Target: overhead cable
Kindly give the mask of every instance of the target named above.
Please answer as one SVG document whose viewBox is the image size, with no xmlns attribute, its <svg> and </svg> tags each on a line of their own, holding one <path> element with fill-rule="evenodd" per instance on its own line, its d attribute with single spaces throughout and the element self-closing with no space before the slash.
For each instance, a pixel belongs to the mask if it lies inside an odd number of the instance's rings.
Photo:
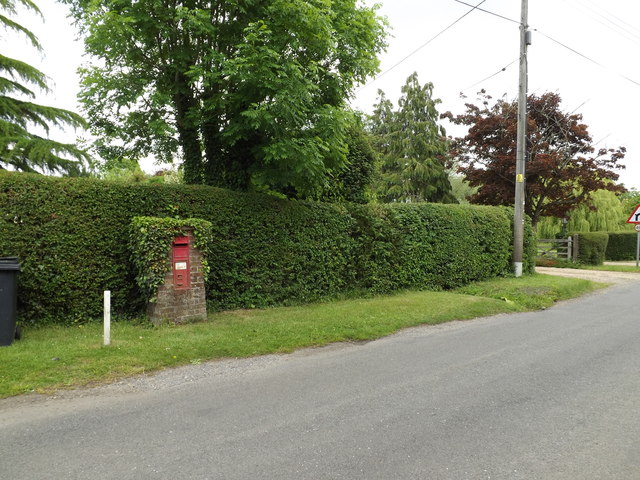
<svg viewBox="0 0 640 480">
<path fill-rule="evenodd" d="M 591 2 L 596 8 L 591 7 L 585 3 L 578 3 L 578 6 L 573 5 L 573 1 L 567 0 L 562 0 L 575 10 L 582 11 L 589 16 L 600 24 L 624 37 L 628 40 L 632 41 L 635 43 L 640 43 L 640 32 L 637 28 L 609 12 L 605 9 Z M 601 10 L 604 14 L 600 12 Z"/>
<path fill-rule="evenodd" d="M 434 36 L 418 47 L 406 56 L 389 68 L 384 71 L 378 75 L 372 80 L 361 87 L 355 92 L 359 92 L 372 83 L 376 81 L 404 62 L 433 41 L 450 29 L 464 18 L 475 10 L 481 5 L 488 0 L 482 0 L 477 5 L 473 5 L 465 4 L 472 8 L 449 25 Z"/>
<path fill-rule="evenodd" d="M 602 68 L 607 70 L 611 70 L 610 68 L 585 55 L 574 49 L 542 32 L 537 29 L 533 29 L 535 31 L 549 40 L 557 44 L 581 57 Z M 618 72 L 614 71 L 617 75 L 634 84 L 640 87 L 640 83 Z"/>
<path fill-rule="evenodd" d="M 479 9 L 477 5 L 475 8 L 476 9 L 483 12 L 497 17 L 519 25 L 520 21 L 515 20 L 499 14 L 480 8 Z M 470 7 L 474 6 L 470 4 L 461 0 L 453 0 L 456 2 Z"/>
<path fill-rule="evenodd" d="M 567 49 L 577 55 L 593 63 L 602 68 L 607 70 L 611 70 L 610 68 L 585 55 L 561 42 L 549 36 L 537 29 L 532 30 L 538 33 L 553 42 Z M 476 9 L 485 13 L 496 16 L 505 20 L 515 23 L 521 23 L 514 20 L 495 13 L 484 9 L 478 8 L 479 4 Z M 630 82 L 640 87 L 640 83 L 618 72 L 614 71 L 617 75 Z M 461 0 L 453 0 L 461 4 L 470 5 L 465 2 Z"/>
<path fill-rule="evenodd" d="M 516 59 L 498 71 L 491 75 L 463 89 L 463 91 L 469 90 L 470 89 L 494 77 L 505 71 L 512 65 L 517 62 L 520 59 Z"/>
</svg>

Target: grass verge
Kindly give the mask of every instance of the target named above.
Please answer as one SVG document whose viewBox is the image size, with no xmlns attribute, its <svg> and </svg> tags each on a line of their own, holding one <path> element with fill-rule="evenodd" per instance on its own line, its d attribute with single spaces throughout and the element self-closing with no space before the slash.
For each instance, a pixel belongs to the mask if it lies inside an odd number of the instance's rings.
<svg viewBox="0 0 640 480">
<path fill-rule="evenodd" d="M 324 345 L 335 342 L 376 339 L 407 327 L 545 308 L 560 300 L 575 297 L 598 288 L 598 284 L 584 280 L 542 275 L 532 275 L 519 278 L 506 278 L 477 283 L 450 292 L 405 292 L 394 295 L 320 303 L 304 306 L 211 313 L 208 322 L 178 326 L 154 327 L 126 322 L 112 323 L 112 343 L 108 348 L 102 345 L 102 324 L 92 324 L 73 327 L 50 327 L 27 330 L 21 340 L 8 347 L 0 348 L 0 398 L 31 392 L 47 393 L 60 389 L 113 381 L 128 376 L 191 363 L 195 364 L 212 359 L 290 352 L 299 348 Z"/>
<path fill-rule="evenodd" d="M 578 269 L 587 270 L 608 271 L 621 272 L 640 273 L 640 268 L 633 265 L 615 264 L 591 265 L 585 265 L 580 263 L 565 261 L 567 260 L 556 260 L 542 259 L 536 261 L 536 266 L 557 268 Z"/>
<path fill-rule="evenodd" d="M 640 273 L 640 268 L 630 265 L 612 265 L 608 265 L 590 266 L 583 266 L 579 268 L 585 269 L 603 271 L 626 272 L 636 273 Z"/>
</svg>

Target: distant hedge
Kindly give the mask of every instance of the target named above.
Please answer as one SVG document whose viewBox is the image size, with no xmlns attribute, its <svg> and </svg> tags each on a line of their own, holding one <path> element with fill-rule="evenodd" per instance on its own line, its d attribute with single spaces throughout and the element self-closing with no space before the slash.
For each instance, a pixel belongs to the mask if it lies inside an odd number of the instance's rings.
<svg viewBox="0 0 640 480">
<path fill-rule="evenodd" d="M 578 254 L 577 259 L 578 261 L 588 265 L 603 265 L 605 258 L 605 253 L 607 249 L 607 245 L 609 240 L 609 234 L 604 232 L 588 232 L 575 234 L 578 236 Z"/>
<path fill-rule="evenodd" d="M 637 238 L 637 232 L 619 232 L 617 233 L 609 233 L 609 239 L 606 250 L 605 257 L 608 260 L 616 261 L 631 260 L 636 260 Z"/>
<path fill-rule="evenodd" d="M 262 194 L 244 194 L 204 186 L 123 184 L 90 179 L 56 178 L 0 171 L 0 256 L 20 256 L 22 271 L 19 277 L 19 321 L 35 324 L 82 322 L 102 316 L 102 290 L 112 290 L 112 310 L 118 316 L 137 315 L 144 311 L 144 295 L 137 289 L 128 238 L 131 219 L 137 216 L 197 218 L 211 222 L 212 236 L 209 255 L 208 303 L 211 309 L 247 308 L 312 301 L 358 288 L 382 293 L 404 288 L 448 288 L 511 272 L 511 212 L 503 208 L 429 204 L 407 205 L 343 205 L 283 200 Z M 525 271 L 533 270 L 534 240 L 528 228 Z"/>
</svg>

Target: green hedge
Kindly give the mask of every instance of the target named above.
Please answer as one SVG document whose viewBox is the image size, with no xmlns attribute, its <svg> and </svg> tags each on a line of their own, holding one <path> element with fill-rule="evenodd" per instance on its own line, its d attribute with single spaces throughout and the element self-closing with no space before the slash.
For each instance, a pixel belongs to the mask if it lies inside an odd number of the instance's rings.
<svg viewBox="0 0 640 480">
<path fill-rule="evenodd" d="M 207 296 L 210 309 L 246 308 L 312 301 L 362 287 L 379 293 L 404 288 L 446 288 L 511 272 L 511 212 L 503 208 L 425 204 L 415 205 L 340 205 L 284 200 L 260 194 L 243 194 L 209 187 L 174 185 L 134 185 L 87 179 L 56 178 L 0 171 L 0 256 L 20 256 L 22 272 L 19 276 L 19 317 L 24 323 L 81 322 L 102 316 L 102 290 L 112 290 L 112 309 L 117 316 L 136 315 L 144 311 L 144 296 L 136 283 L 136 270 L 130 259 L 129 234 L 132 217 L 143 216 L 202 219 L 211 223 Z M 528 247 L 527 272 L 532 270 L 534 254 Z M 534 244 L 529 228 L 527 238 L 529 247 Z"/>
<path fill-rule="evenodd" d="M 354 259 L 360 287 L 382 292 L 418 286 L 425 288 L 450 288 L 466 284 L 471 281 L 512 273 L 511 246 L 512 231 L 510 211 L 503 208 L 436 204 L 406 204 L 402 205 L 372 205 L 352 207 L 350 212 L 356 221 L 355 237 L 358 241 L 358 256 Z M 532 272 L 532 263 L 528 262 L 527 271 Z"/>
<path fill-rule="evenodd" d="M 590 232 L 586 233 L 579 233 L 578 248 L 578 261 L 588 265 L 602 265 L 604 261 L 609 238 L 609 234 L 601 232 Z"/>
<path fill-rule="evenodd" d="M 609 239 L 606 250 L 605 257 L 608 260 L 616 261 L 631 260 L 636 260 L 637 238 L 638 234 L 635 232 L 619 232 L 617 233 L 609 233 Z"/>
</svg>

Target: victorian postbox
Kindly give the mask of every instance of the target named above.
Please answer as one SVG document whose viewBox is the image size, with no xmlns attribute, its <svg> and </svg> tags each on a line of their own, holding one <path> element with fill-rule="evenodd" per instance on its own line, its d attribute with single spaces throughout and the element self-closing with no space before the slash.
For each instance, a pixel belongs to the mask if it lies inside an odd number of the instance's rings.
<svg viewBox="0 0 640 480">
<path fill-rule="evenodd" d="M 172 261 L 173 281 L 175 289 L 190 289 L 190 250 L 189 237 L 185 236 L 181 237 L 176 237 L 172 244 Z"/>
</svg>

